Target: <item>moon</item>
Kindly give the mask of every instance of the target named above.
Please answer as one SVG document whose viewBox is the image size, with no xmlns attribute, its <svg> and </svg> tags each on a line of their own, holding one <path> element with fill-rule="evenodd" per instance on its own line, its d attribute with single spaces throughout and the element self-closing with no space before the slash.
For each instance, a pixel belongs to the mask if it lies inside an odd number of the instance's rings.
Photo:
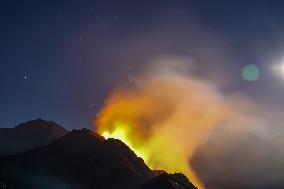
<svg viewBox="0 0 284 189">
<path fill-rule="evenodd" d="M 284 60 L 279 63 L 273 65 L 272 67 L 272 71 L 277 75 L 284 78 Z"/>
</svg>

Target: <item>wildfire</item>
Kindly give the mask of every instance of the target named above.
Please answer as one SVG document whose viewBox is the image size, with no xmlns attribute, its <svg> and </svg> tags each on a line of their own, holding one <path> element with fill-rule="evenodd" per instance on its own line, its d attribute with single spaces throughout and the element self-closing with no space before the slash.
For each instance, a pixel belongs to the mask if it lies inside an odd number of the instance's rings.
<svg viewBox="0 0 284 189">
<path fill-rule="evenodd" d="M 148 166 L 152 169 L 161 169 L 166 170 L 166 171 L 171 173 L 178 172 L 182 172 L 187 175 L 190 179 L 190 181 L 194 183 L 199 189 L 203 189 L 204 187 L 202 183 L 201 183 L 193 172 L 188 171 L 188 167 L 189 168 L 191 169 L 187 163 L 185 164 L 178 162 L 173 166 L 168 167 L 169 162 L 166 162 L 167 161 L 170 161 L 170 165 L 171 164 L 175 163 L 175 160 L 171 160 L 171 158 L 167 159 L 166 156 L 169 154 L 164 154 L 165 159 L 166 161 L 161 160 L 163 159 L 156 159 L 151 161 L 149 158 L 151 156 L 150 151 L 146 151 L 144 147 L 150 144 L 145 144 L 145 146 L 143 145 L 139 146 L 135 146 L 132 141 L 128 136 L 130 134 L 127 125 L 122 123 L 116 123 L 115 129 L 112 131 L 107 130 L 101 131 L 101 135 L 105 137 L 106 139 L 111 138 L 118 139 L 125 143 L 128 147 L 134 151 L 136 155 L 142 158 Z M 187 160 L 183 159 L 179 159 L 183 162 L 187 162 Z M 176 154 L 172 154 L 173 156 L 178 155 Z M 187 167 L 186 169 L 184 168 Z"/>
<path fill-rule="evenodd" d="M 121 87 L 114 90 L 107 100 L 105 105 L 96 118 L 96 127 L 99 133 L 106 138 L 114 138 L 119 139 L 125 143 L 139 156 L 144 159 L 145 163 L 152 169 L 162 169 L 170 173 L 177 172 L 181 172 L 188 176 L 191 182 L 200 188 L 204 188 L 203 185 L 196 176 L 190 164 L 190 161 L 197 147 L 205 141 L 208 136 L 211 128 L 216 125 L 222 114 L 219 110 L 222 110 L 219 103 L 219 108 L 214 104 L 217 99 L 213 95 L 209 99 L 199 94 L 192 93 L 190 89 L 199 90 L 203 94 L 212 93 L 211 89 L 204 88 L 203 84 L 196 81 L 191 82 L 182 78 L 163 78 L 153 79 L 141 82 L 136 81 L 136 88 Z M 208 107 L 203 105 L 208 103 Z"/>
<path fill-rule="evenodd" d="M 214 84 L 208 81 L 198 79 L 187 74 L 183 71 L 178 71 L 164 65 L 157 70 L 147 73 L 143 76 L 137 79 L 133 80 L 131 85 L 123 85 L 113 90 L 109 97 L 108 97 L 104 106 L 96 117 L 95 124 L 97 131 L 106 138 L 114 138 L 119 139 L 125 143 L 139 156 L 144 159 L 145 163 L 152 169 L 161 169 L 171 173 L 176 172 L 181 172 L 185 174 L 193 184 L 202 189 L 204 187 L 192 168 L 191 161 L 198 147 L 206 142 L 214 128 L 221 125 L 226 125 L 229 119 L 231 125 L 237 122 L 232 119 L 232 115 L 241 112 L 238 108 L 244 103 L 241 98 L 236 98 L 228 96 L 224 96 Z"/>
<path fill-rule="evenodd" d="M 134 146 L 128 136 L 129 133 L 127 128 L 128 128 L 125 124 L 118 122 L 114 125 L 116 125 L 115 130 L 114 130 L 111 132 L 107 130 L 103 131 L 101 134 L 103 137 L 107 139 L 110 138 L 118 139 L 125 143 L 128 147 L 134 151 L 137 156 L 141 157 L 145 162 L 147 159 L 147 154 L 142 150 L 137 147 Z"/>
<path fill-rule="evenodd" d="M 216 127 L 221 126 L 236 128 L 240 125 L 251 125 L 249 114 L 256 108 L 247 98 L 237 95 L 224 94 L 217 85 L 210 81 L 199 79 L 186 72 L 186 68 L 178 64 L 170 62 L 156 65 L 139 77 L 131 80 L 131 85 L 127 84 L 122 85 L 114 89 L 107 99 L 104 106 L 98 114 L 95 120 L 95 126 L 98 132 L 106 138 L 114 138 L 119 139 L 125 143 L 139 156 L 144 159 L 145 163 L 152 169 L 159 169 L 164 170 L 170 173 L 179 172 L 184 173 L 194 185 L 201 189 L 205 188 L 192 167 L 192 161 L 197 149 L 207 141 Z"/>
</svg>

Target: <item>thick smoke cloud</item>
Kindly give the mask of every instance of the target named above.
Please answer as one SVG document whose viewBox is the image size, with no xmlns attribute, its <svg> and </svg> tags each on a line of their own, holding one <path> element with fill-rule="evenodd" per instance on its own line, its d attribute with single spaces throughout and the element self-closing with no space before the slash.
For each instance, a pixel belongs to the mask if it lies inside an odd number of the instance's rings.
<svg viewBox="0 0 284 189">
<path fill-rule="evenodd" d="M 260 110 L 254 110 L 257 112 L 263 112 L 257 116 L 251 118 L 255 120 L 250 124 L 241 124 L 242 127 L 231 127 L 227 125 L 224 125 L 215 129 L 206 143 L 201 146 L 194 155 L 192 162 L 194 168 L 201 179 L 205 184 L 207 188 L 213 189 L 222 188 L 284 188 L 284 153 L 282 149 L 284 144 L 282 137 L 283 130 L 281 126 L 282 121 L 273 115 L 278 113 L 272 110 L 268 110 L 264 107 L 260 107 Z"/>
<path fill-rule="evenodd" d="M 130 82 L 115 89 L 108 98 L 105 105 L 97 117 L 96 123 L 99 132 L 120 133 L 131 145 L 145 160 L 150 167 L 165 170 L 171 172 L 183 172 L 197 185 L 201 188 L 219 188 L 225 186 L 233 188 L 245 187 L 250 188 L 262 183 L 259 178 L 264 179 L 267 186 L 281 184 L 284 175 L 281 166 L 283 155 L 279 147 L 284 142 L 275 138 L 273 133 L 269 132 L 273 118 L 260 105 L 256 105 L 252 100 L 240 94 L 229 94 L 222 91 L 222 87 L 210 81 L 198 78 L 191 72 L 192 68 L 184 65 L 191 65 L 186 59 L 174 57 L 165 57 L 155 61 L 154 65 Z"/>
</svg>

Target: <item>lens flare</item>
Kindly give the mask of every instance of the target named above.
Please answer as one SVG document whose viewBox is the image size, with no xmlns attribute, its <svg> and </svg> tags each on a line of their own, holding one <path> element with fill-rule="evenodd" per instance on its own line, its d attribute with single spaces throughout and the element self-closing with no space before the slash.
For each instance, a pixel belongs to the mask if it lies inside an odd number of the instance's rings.
<svg viewBox="0 0 284 189">
<path fill-rule="evenodd" d="M 252 64 L 248 64 L 250 65 L 246 65 L 242 70 L 242 75 L 245 80 L 250 81 L 254 81 L 258 80 L 260 73 L 259 74 L 259 69 L 256 65 Z"/>
</svg>

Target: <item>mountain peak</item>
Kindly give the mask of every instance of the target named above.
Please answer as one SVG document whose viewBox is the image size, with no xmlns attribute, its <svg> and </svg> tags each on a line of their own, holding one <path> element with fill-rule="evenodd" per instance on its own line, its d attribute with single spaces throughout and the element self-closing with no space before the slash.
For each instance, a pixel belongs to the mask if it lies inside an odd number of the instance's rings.
<svg viewBox="0 0 284 189">
<path fill-rule="evenodd" d="M 0 156 L 14 154 L 19 153 L 33 149 L 33 148 L 46 145 L 67 134 L 67 130 L 66 130 L 61 126 L 54 122 L 50 121 L 46 121 L 42 119 L 35 119 L 37 120 L 32 120 L 19 124 L 13 128 L 4 128 L 0 130 Z"/>
<path fill-rule="evenodd" d="M 36 118 L 38 119 L 31 120 L 21 123 L 14 127 L 15 128 L 20 128 L 37 127 L 55 127 L 59 128 L 63 130 L 65 130 L 65 128 L 64 128 L 58 124 L 52 121 L 48 121 L 41 118 Z"/>
<path fill-rule="evenodd" d="M 103 141 L 105 141 L 105 138 L 101 136 L 101 135 L 94 131 L 86 128 L 81 128 L 83 129 L 74 129 L 70 132 L 69 133 L 68 135 L 71 136 L 76 136 L 80 137 L 78 136 L 85 137 L 94 137 Z"/>
</svg>

